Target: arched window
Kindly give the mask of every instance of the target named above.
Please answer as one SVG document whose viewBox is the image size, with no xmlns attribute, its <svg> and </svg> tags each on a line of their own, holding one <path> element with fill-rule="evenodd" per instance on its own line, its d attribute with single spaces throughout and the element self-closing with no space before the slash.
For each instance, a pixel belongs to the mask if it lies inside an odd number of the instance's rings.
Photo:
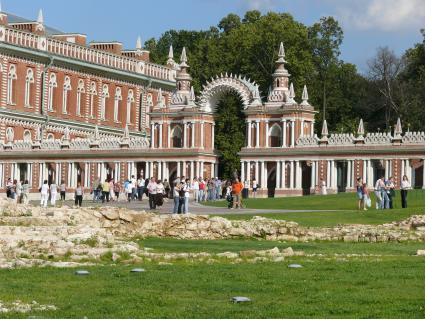
<svg viewBox="0 0 425 319">
<path fill-rule="evenodd" d="M 120 103 L 122 99 L 121 89 L 120 87 L 116 87 L 114 101 L 114 122 L 118 122 L 119 120 L 120 107 Z"/>
<path fill-rule="evenodd" d="M 15 104 L 15 86 L 16 88 L 15 82 L 17 79 L 16 65 L 11 64 L 9 68 L 9 70 L 7 80 L 7 104 Z"/>
<path fill-rule="evenodd" d="M 132 105 L 134 102 L 134 95 L 133 90 L 130 89 L 128 92 L 127 102 L 126 113 L 126 123 L 129 124 L 131 123 L 131 115 Z"/>
<path fill-rule="evenodd" d="M 34 73 L 33 69 L 29 68 L 28 67 L 25 82 L 25 97 L 24 106 L 27 107 L 31 107 L 31 95 L 32 91 L 31 89 L 32 85 L 34 82 Z"/>
<path fill-rule="evenodd" d="M 62 106 L 62 110 L 63 114 L 67 114 L 69 110 L 68 104 L 69 100 L 69 93 L 71 90 L 71 81 L 69 76 L 66 76 L 64 80 L 63 91 Z"/>
<path fill-rule="evenodd" d="M 96 84 L 95 82 L 91 82 L 90 84 L 90 88 L 89 92 L 90 96 L 89 110 L 89 114 L 90 118 L 94 118 L 94 98 L 97 94 Z"/>
<path fill-rule="evenodd" d="M 107 84 L 104 84 L 102 88 L 101 100 L 100 119 L 104 121 L 106 120 L 106 99 L 109 98 L 109 89 Z"/>
<path fill-rule="evenodd" d="M 57 81 L 56 74 L 52 73 L 50 75 L 48 87 L 48 111 L 54 111 L 54 96 L 55 90 L 54 90 L 57 86 Z"/>
<path fill-rule="evenodd" d="M 183 134 L 182 130 L 180 126 L 175 126 L 177 127 L 174 127 L 171 133 L 172 143 L 172 147 L 177 148 L 182 148 L 183 144 L 182 138 Z"/>
<path fill-rule="evenodd" d="M 84 82 L 84 81 L 85 80 L 79 79 L 78 83 L 77 92 L 76 109 L 76 114 L 77 116 L 81 116 L 81 108 L 82 94 L 85 93 Z"/>
<path fill-rule="evenodd" d="M 269 142 L 270 147 L 281 147 L 282 145 L 282 131 L 281 127 L 277 124 L 275 124 L 270 128 L 269 132 L 270 144 Z"/>
<path fill-rule="evenodd" d="M 48 133 L 47 136 L 47 140 L 49 141 L 53 141 L 55 139 L 53 134 L 52 133 Z"/>
<path fill-rule="evenodd" d="M 26 142 L 31 142 L 32 140 L 32 135 L 30 130 L 25 130 L 23 134 L 23 140 Z"/>
</svg>

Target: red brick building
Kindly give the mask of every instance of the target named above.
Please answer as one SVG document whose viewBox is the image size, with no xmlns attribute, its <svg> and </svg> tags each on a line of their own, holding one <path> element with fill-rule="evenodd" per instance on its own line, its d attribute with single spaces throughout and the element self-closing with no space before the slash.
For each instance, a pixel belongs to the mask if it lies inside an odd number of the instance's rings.
<svg viewBox="0 0 425 319">
<path fill-rule="evenodd" d="M 135 50 L 124 50 L 119 42 L 86 42 L 86 35 L 60 32 L 45 26 L 41 11 L 36 21 L 29 21 L 1 12 L 0 20 L 0 188 L 8 178 L 29 179 L 34 193 L 44 179 L 59 181 L 64 180 L 71 191 L 78 182 L 90 189 L 94 180 L 109 178 L 122 181 L 132 175 L 153 176 L 170 179 L 183 175 L 192 178 L 196 176 L 208 177 L 217 176 L 218 156 L 214 146 L 215 108 L 223 92 L 232 91 L 240 96 L 247 123 L 246 146 L 240 151 L 242 180 L 259 180 L 261 195 L 278 196 L 307 194 L 317 192 L 320 184 L 325 183 L 330 192 L 353 190 L 356 177 L 361 176 L 371 186 L 379 175 L 394 176 L 398 185 L 403 174 L 407 174 L 416 186 L 422 187 L 424 181 L 425 133 L 403 132 L 399 122 L 393 134 L 365 133 L 361 122 L 357 135 L 327 133 L 326 121 L 320 138 L 314 134 L 314 120 L 316 112 L 308 102 L 308 88 L 304 87 L 300 103 L 296 103 L 296 95 L 287 70 L 283 45 L 279 49 L 272 87 L 266 102 L 261 101 L 258 85 L 240 76 L 220 75 L 208 82 L 198 98 L 194 95 L 185 49 L 181 55 L 179 64 L 174 61 L 172 47 L 165 67 L 149 62 L 149 52 L 143 49 L 139 38 Z"/>
</svg>

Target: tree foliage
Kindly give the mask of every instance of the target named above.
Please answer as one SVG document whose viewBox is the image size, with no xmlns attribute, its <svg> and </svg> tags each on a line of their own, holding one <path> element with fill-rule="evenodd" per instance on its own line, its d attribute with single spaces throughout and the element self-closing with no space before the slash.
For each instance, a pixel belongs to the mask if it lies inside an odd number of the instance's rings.
<svg viewBox="0 0 425 319">
<path fill-rule="evenodd" d="M 150 52 L 152 62 L 166 63 L 169 46 L 173 45 L 176 62 L 183 47 L 186 47 L 195 92 L 199 93 L 206 81 L 217 74 L 226 73 L 240 74 L 258 83 L 262 97 L 265 101 L 271 85 L 279 43 L 284 42 L 288 70 L 291 75 L 290 81 L 294 83 L 298 101 L 304 84 L 308 85 L 310 102 L 319 112 L 316 117 L 316 131 L 320 132 L 322 120 L 326 116 L 329 130 L 340 132 L 355 132 L 359 119 L 364 118 L 367 130 L 390 129 L 399 116 L 414 129 L 424 128 L 425 112 L 423 105 L 425 98 L 425 50 L 423 42 L 407 51 L 404 57 L 398 57 L 388 49 L 379 49 L 376 56 L 371 61 L 368 76 L 360 75 L 353 64 L 346 63 L 339 58 L 341 45 L 343 40 L 343 32 L 337 20 L 331 17 L 324 17 L 309 27 L 295 20 L 291 14 L 271 12 L 263 15 L 257 10 L 247 11 L 242 18 L 235 14 L 229 14 L 208 30 L 197 31 L 185 30 L 169 30 L 158 39 L 149 39 L 144 45 Z M 218 106 L 216 129 L 216 146 L 222 155 L 220 162 L 220 171 L 223 176 L 231 176 L 234 170 L 239 168 L 238 150 L 244 145 L 245 133 L 245 121 L 240 102 L 236 96 L 230 94 L 222 97 Z M 390 63 L 389 73 L 381 72 L 386 63 Z"/>
</svg>

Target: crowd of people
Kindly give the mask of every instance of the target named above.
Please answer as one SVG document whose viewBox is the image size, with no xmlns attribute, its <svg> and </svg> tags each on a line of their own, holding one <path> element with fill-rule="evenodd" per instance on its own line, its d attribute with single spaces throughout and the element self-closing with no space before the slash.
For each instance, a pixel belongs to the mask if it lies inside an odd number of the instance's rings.
<svg viewBox="0 0 425 319">
<path fill-rule="evenodd" d="M 191 180 L 182 176 L 177 178 L 170 183 L 167 179 L 159 180 L 153 177 L 145 179 L 141 177 L 137 178 L 133 175 L 122 183 L 109 178 L 102 181 L 98 178 L 94 182 L 90 192 L 93 202 L 100 202 L 104 203 L 114 201 L 125 200 L 129 202 L 136 201 L 142 201 L 144 196 L 147 198 L 150 210 L 160 210 L 165 201 L 173 200 L 173 206 L 172 213 L 179 214 L 189 213 L 189 206 L 190 200 L 196 202 L 213 201 L 223 199 L 227 200 L 229 209 L 243 208 L 242 198 L 246 198 L 250 188 L 252 198 L 256 198 L 259 185 L 256 180 L 240 182 L 237 178 L 233 179 L 207 178 L 197 177 Z M 393 209 L 395 200 L 395 182 L 393 177 L 386 178 L 382 176 L 376 182 L 373 190 L 376 209 Z M 47 207 L 49 200 L 51 205 L 55 206 L 59 194 L 61 202 L 66 200 L 67 187 L 63 179 L 59 186 L 53 180 L 50 184 L 45 179 L 40 189 L 40 206 Z M 29 200 L 29 194 L 30 186 L 28 180 L 20 181 L 9 178 L 6 183 L 6 197 L 21 203 L 27 204 Z M 360 176 L 357 180 L 356 192 L 359 210 L 366 210 L 372 206 L 370 191 Z M 407 193 L 411 187 L 408 177 L 404 175 L 400 186 L 401 204 L 402 208 L 407 208 Z M 83 187 L 79 181 L 74 190 L 74 200 L 76 206 L 81 206 L 85 195 Z M 322 179 L 320 186 L 322 195 L 327 195 L 326 183 Z"/>
<path fill-rule="evenodd" d="M 394 178 L 390 176 L 386 179 L 383 175 L 376 182 L 373 190 L 375 197 L 375 209 L 390 209 L 394 208 L 395 196 L 395 183 Z M 366 210 L 372 206 L 372 203 L 369 191 L 366 184 L 361 177 L 357 178 L 356 192 L 358 200 L 358 210 Z M 400 187 L 401 200 L 402 208 L 407 208 L 407 194 L 409 189 L 411 189 L 411 185 L 407 176 L 404 174 Z"/>
</svg>

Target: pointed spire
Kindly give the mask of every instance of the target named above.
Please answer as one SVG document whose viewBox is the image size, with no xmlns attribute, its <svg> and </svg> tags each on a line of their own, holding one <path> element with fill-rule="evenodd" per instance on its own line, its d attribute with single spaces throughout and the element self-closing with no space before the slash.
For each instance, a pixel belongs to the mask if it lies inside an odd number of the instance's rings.
<svg viewBox="0 0 425 319">
<path fill-rule="evenodd" d="M 323 139 L 323 137 L 327 137 L 329 135 L 328 130 L 326 118 L 323 122 L 321 134 Z"/>
<path fill-rule="evenodd" d="M 395 135 L 401 135 L 402 133 L 402 127 L 400 117 L 399 119 L 398 117 L 397 122 L 395 129 Z"/>
<path fill-rule="evenodd" d="M 295 103 L 295 93 L 293 83 L 291 82 L 289 90 L 289 101 L 287 102 L 291 103 Z"/>
<path fill-rule="evenodd" d="M 42 24 L 44 24 L 44 19 L 42 9 L 40 9 L 38 14 L 37 23 Z"/>
<path fill-rule="evenodd" d="M 141 38 L 139 35 L 136 41 L 136 48 L 137 50 L 141 50 L 142 48 L 142 43 Z"/>
<path fill-rule="evenodd" d="M 309 99 L 308 94 L 307 87 L 305 84 L 303 89 L 302 96 L 302 105 L 309 105 L 308 100 Z"/>
<path fill-rule="evenodd" d="M 186 50 L 185 47 L 183 47 L 180 59 L 181 65 L 182 66 L 187 66 L 186 62 L 187 62 Z"/>
<path fill-rule="evenodd" d="M 168 59 L 169 59 L 173 60 L 174 58 L 173 50 L 173 46 L 171 44 L 169 48 Z"/>
<path fill-rule="evenodd" d="M 280 45 L 278 55 L 279 58 L 284 58 L 285 56 L 285 54 L 283 42 L 280 42 Z"/>
<path fill-rule="evenodd" d="M 194 88 L 195 87 L 191 86 L 190 97 L 191 101 L 195 101 L 195 97 Z"/>
<path fill-rule="evenodd" d="M 359 126 L 358 125 L 357 135 L 363 137 L 365 133 L 364 128 L 364 126 L 363 119 L 360 119 Z"/>
</svg>

